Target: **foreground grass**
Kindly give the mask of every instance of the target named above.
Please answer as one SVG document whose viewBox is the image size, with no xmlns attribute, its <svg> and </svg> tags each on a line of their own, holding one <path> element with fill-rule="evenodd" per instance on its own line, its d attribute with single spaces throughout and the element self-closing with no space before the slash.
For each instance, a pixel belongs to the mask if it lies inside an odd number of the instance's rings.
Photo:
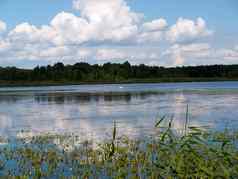
<svg viewBox="0 0 238 179">
<path fill-rule="evenodd" d="M 68 176 L 79 176 L 82 178 L 238 178 L 238 133 L 226 131 L 217 133 L 204 131 L 199 128 L 185 126 L 183 134 L 179 134 L 171 128 L 172 120 L 168 122 L 167 127 L 160 127 L 165 118 L 161 118 L 156 125 L 157 135 L 141 140 L 132 140 L 124 136 L 117 138 L 116 123 L 113 129 L 111 139 L 102 143 L 95 145 L 88 141 L 80 143 L 77 136 L 70 135 L 68 136 L 46 135 L 29 138 L 17 139 L 13 141 L 6 141 L 2 139 L 3 144 L 0 150 L 0 176 L 23 176 L 19 178 L 37 177 L 38 178 L 56 178 Z"/>
</svg>

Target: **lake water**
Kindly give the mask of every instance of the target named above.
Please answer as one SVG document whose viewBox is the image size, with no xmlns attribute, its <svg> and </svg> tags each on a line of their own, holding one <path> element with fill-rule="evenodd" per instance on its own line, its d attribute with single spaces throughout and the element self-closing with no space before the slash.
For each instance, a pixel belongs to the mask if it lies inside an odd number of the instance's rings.
<svg viewBox="0 0 238 179">
<path fill-rule="evenodd" d="M 135 84 L 93 85 L 57 86 L 43 87 L 22 87 L 0 88 L 0 136 L 16 136 L 22 130 L 27 131 L 31 134 L 35 134 L 52 132 L 61 133 L 75 133 L 84 138 L 103 139 L 109 135 L 113 126 L 113 121 L 116 121 L 120 135 L 128 135 L 132 137 L 141 137 L 153 133 L 154 125 L 159 116 L 167 115 L 174 118 L 173 127 L 178 130 L 183 128 L 185 120 L 186 110 L 186 106 L 189 105 L 189 126 L 205 126 L 215 130 L 222 130 L 226 128 L 233 129 L 238 129 L 238 82 L 209 82 L 205 83 L 172 83 L 150 84 Z"/>
</svg>

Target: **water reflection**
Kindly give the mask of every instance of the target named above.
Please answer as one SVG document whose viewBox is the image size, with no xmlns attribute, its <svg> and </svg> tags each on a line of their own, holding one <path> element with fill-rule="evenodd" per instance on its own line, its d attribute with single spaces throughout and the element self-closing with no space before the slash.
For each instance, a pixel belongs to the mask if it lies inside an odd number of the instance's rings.
<svg viewBox="0 0 238 179">
<path fill-rule="evenodd" d="M 51 103 L 61 104 L 68 103 L 88 103 L 93 102 L 106 101 L 110 102 L 115 101 L 123 101 L 130 102 L 133 95 L 134 97 L 137 95 L 129 93 L 115 94 L 110 93 L 100 94 L 81 93 L 75 94 L 68 94 L 62 93 L 60 94 L 51 94 L 35 95 L 34 98 L 36 102 L 41 103 L 46 103 L 44 102 Z"/>
<path fill-rule="evenodd" d="M 106 138 L 111 132 L 113 121 L 117 121 L 118 129 L 120 134 L 128 135 L 132 137 L 142 137 L 154 132 L 154 124 L 159 116 L 167 115 L 169 117 L 174 116 L 173 128 L 180 130 L 184 128 L 186 107 L 189 103 L 189 114 L 190 118 L 189 123 L 193 126 L 208 126 L 213 129 L 217 130 L 221 130 L 226 127 L 233 128 L 238 128 L 238 113 L 237 109 L 238 103 L 238 93 L 225 92 L 221 93 L 208 91 L 188 91 L 175 89 L 175 91 L 143 91 L 134 91 L 100 92 L 79 92 L 75 91 L 43 92 L 14 92 L 14 94 L 0 94 L 0 135 L 8 136 L 15 135 L 22 130 L 29 130 L 34 134 L 50 132 L 65 133 L 71 132 L 79 134 L 81 138 L 92 138 L 97 140 Z"/>
<path fill-rule="evenodd" d="M 30 99 L 34 99 L 34 102 L 41 103 L 54 103 L 58 104 L 71 103 L 86 103 L 102 101 L 110 102 L 117 101 L 124 101 L 129 102 L 134 98 L 138 98 L 142 100 L 154 95 L 162 94 L 162 92 L 120 92 L 94 93 L 67 93 L 63 92 L 61 93 L 37 93 L 29 95 L 21 95 L 17 94 L 13 95 L 0 95 L 0 103 L 15 103 L 19 101 L 25 101 Z"/>
</svg>

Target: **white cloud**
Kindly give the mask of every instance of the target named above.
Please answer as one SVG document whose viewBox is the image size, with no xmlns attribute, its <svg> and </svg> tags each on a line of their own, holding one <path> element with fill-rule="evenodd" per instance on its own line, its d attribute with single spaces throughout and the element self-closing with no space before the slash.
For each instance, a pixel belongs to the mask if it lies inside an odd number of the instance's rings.
<svg viewBox="0 0 238 179">
<path fill-rule="evenodd" d="M 0 52 L 3 51 L 1 52 L 5 51 L 10 48 L 10 44 L 2 40 L 2 42 L 0 39 Z"/>
<path fill-rule="evenodd" d="M 96 56 L 95 56 L 97 60 L 103 60 L 108 59 L 106 60 L 119 59 L 117 60 L 128 58 L 127 54 L 122 51 L 114 49 L 99 49 L 96 54 Z"/>
<path fill-rule="evenodd" d="M 141 48 L 137 47 L 129 47 L 125 48 L 105 48 L 101 49 L 101 48 L 96 50 L 95 54 L 92 54 L 92 58 L 95 57 L 96 62 L 99 63 L 103 63 L 107 61 L 122 62 L 128 60 L 133 64 L 138 64 L 142 63 L 149 64 L 159 64 L 160 58 L 160 53 L 161 53 L 159 48 L 145 48 L 142 50 Z"/>
<path fill-rule="evenodd" d="M 177 66 L 187 64 L 191 62 L 189 60 L 205 58 L 208 58 L 210 55 L 211 48 L 209 44 L 205 43 L 196 43 L 198 44 L 194 44 L 184 45 L 176 44 L 172 46 L 167 50 L 163 53 L 163 56 L 167 56 L 171 60 L 171 64 Z"/>
<path fill-rule="evenodd" d="M 142 26 L 145 32 L 146 31 L 158 31 L 165 30 L 165 29 L 167 26 L 168 25 L 166 20 L 162 18 L 154 20 L 153 21 L 144 23 Z"/>
<path fill-rule="evenodd" d="M 39 57 L 40 56 L 42 58 L 50 58 L 48 57 L 54 58 L 58 58 L 62 56 L 66 56 L 69 55 L 70 51 L 71 52 L 69 48 L 66 46 L 58 46 L 60 47 L 55 47 L 49 48 L 43 51 L 40 51 Z"/>
<path fill-rule="evenodd" d="M 238 51 L 236 47 L 232 48 L 213 48 L 207 43 L 196 43 L 192 44 L 176 44 L 167 49 L 164 53 L 163 53 L 161 58 L 166 59 L 167 63 L 167 65 L 171 66 L 172 65 L 176 66 L 185 65 L 199 65 L 204 64 L 202 65 L 209 64 L 234 64 L 238 62 Z"/>
<path fill-rule="evenodd" d="M 79 60 L 82 60 L 93 63 L 102 63 L 113 60 L 117 62 L 121 62 L 127 60 L 134 64 L 144 63 L 152 65 L 163 65 L 167 66 L 178 65 L 208 64 L 211 63 L 234 63 L 238 58 L 238 46 L 231 48 L 218 49 L 212 48 L 204 38 L 214 34 L 207 26 L 205 20 L 198 18 L 194 21 L 189 19 L 179 18 L 174 25 L 169 26 L 166 20 L 161 18 L 145 22 L 142 14 L 132 11 L 125 0 L 73 0 L 73 7 L 80 12 L 79 16 L 72 13 L 64 12 L 58 13 L 48 25 L 36 26 L 26 22 L 18 25 L 7 33 L 7 26 L 4 22 L 0 21 L 0 33 L 5 32 L 0 39 L 0 51 L 1 59 L 0 64 L 4 64 L 5 61 L 10 61 L 14 63 L 14 61 L 34 61 L 37 63 L 42 61 L 52 63 L 59 61 L 67 63 L 73 63 Z"/>
<path fill-rule="evenodd" d="M 124 0 L 99 0 L 101 1 L 95 0 L 74 0 L 73 5 L 74 3 L 74 8 L 80 11 L 82 18 L 86 19 L 94 30 L 96 40 L 105 41 L 109 40 L 118 42 L 119 41 L 128 39 L 136 35 L 138 30 L 138 26 L 137 26 L 141 19 L 142 15 L 138 13 L 133 12 Z"/>
<path fill-rule="evenodd" d="M 57 45 L 76 44 L 81 44 L 88 41 L 92 38 L 93 30 L 90 26 L 90 24 L 84 19 L 80 17 L 75 16 L 74 14 L 63 12 L 61 12 L 54 17 L 50 24 L 51 26 L 51 30 L 56 34 L 53 38 L 54 43 Z"/>
<path fill-rule="evenodd" d="M 27 44 L 39 44 L 45 43 L 43 44 L 50 43 L 55 36 L 56 35 L 54 31 L 48 26 L 42 26 L 41 28 L 37 28 L 37 27 L 28 23 L 23 23 L 18 25 L 13 29 L 13 30 L 9 32 L 7 39 L 9 41 L 13 43 L 11 44 L 18 44 L 22 45 Z"/>
<path fill-rule="evenodd" d="M 163 38 L 164 33 L 160 31 L 157 31 L 153 32 L 145 32 L 141 33 L 138 35 L 136 40 L 139 44 L 144 43 L 153 43 L 160 42 Z"/>
<path fill-rule="evenodd" d="M 148 32 L 145 30 L 141 31 L 142 19 L 143 15 L 132 11 L 124 0 L 74 0 L 74 8 L 80 11 L 80 16 L 65 12 L 58 13 L 52 20 L 49 25 L 44 25 L 40 27 L 25 22 L 18 25 L 8 33 L 6 37 L 0 43 L 1 51 L 0 49 L 1 55 L 8 59 L 37 60 L 42 59 L 48 61 L 63 59 L 63 60 L 86 58 L 93 58 L 92 54 L 101 59 L 118 58 L 128 57 L 124 52 L 122 53 L 112 49 L 107 51 L 101 46 L 113 44 L 117 44 L 117 45 L 143 43 L 153 41 L 159 41 L 162 35 L 159 31 L 166 22 L 161 19 L 143 24 L 148 28 L 153 25 L 156 31 Z M 103 49 L 96 54 L 95 49 L 90 49 L 91 45 Z M 87 46 L 87 50 L 82 50 L 82 46 Z M 132 55 L 137 57 L 137 54 Z"/>
<path fill-rule="evenodd" d="M 121 43 L 128 42 L 136 37 L 138 33 L 138 25 L 142 15 L 131 11 L 124 0 L 103 0 L 99 1 L 93 0 L 80 0 L 78 1 L 74 1 L 74 7 L 79 10 L 80 10 L 81 16 L 77 16 L 71 13 L 63 12 L 56 15 L 52 20 L 49 25 L 45 25 L 41 27 L 37 27 L 28 23 L 23 23 L 16 26 L 8 35 L 8 40 L 15 43 L 18 42 L 22 42 L 24 46 L 28 43 L 44 43 L 44 45 L 49 44 L 58 46 L 71 45 L 80 45 L 86 43 L 94 44 L 95 43 L 102 43 L 106 42 L 113 43 Z"/>
<path fill-rule="evenodd" d="M 207 52 L 209 52 L 211 48 L 209 44 L 205 43 L 197 43 L 197 44 L 181 45 L 179 47 L 181 51 L 185 54 L 190 55 L 191 53 L 194 57 L 194 55 L 197 57 L 202 57 L 206 56 L 205 57 L 209 55 L 209 53 Z"/>
<path fill-rule="evenodd" d="M 216 51 L 216 53 L 213 53 L 217 56 L 215 57 L 221 57 L 226 60 L 232 61 L 234 60 L 238 60 L 238 50 L 236 45 L 234 48 L 228 49 L 221 49 Z"/>
<path fill-rule="evenodd" d="M 180 42 L 184 43 L 185 42 L 189 42 L 205 37 L 212 35 L 213 32 L 212 31 L 207 29 L 206 22 L 201 18 L 197 18 L 197 20 L 196 21 L 188 20 L 190 19 L 179 18 L 175 25 L 171 26 L 168 32 L 167 33 L 167 39 L 171 42 L 176 43 L 174 42 L 180 43 Z"/>
<path fill-rule="evenodd" d="M 166 31 L 167 25 L 167 21 L 165 19 L 161 18 L 159 19 L 153 20 L 150 22 L 146 22 L 141 25 L 141 30 L 139 34 L 137 35 L 136 39 L 137 43 L 141 44 L 142 43 L 156 43 L 160 42 L 163 38 L 164 34 L 165 29 Z"/>
<path fill-rule="evenodd" d="M 7 30 L 7 26 L 6 23 L 0 20 L 0 34 L 5 31 Z"/>
<path fill-rule="evenodd" d="M 238 51 L 238 45 L 236 45 L 234 49 L 237 51 Z"/>
<path fill-rule="evenodd" d="M 84 18 L 88 19 L 90 23 L 103 23 L 107 24 L 108 23 L 113 23 L 109 25 L 111 26 L 118 27 L 128 25 L 130 25 L 139 21 L 141 17 L 141 14 L 140 14 L 133 12 L 124 0 L 74 0 L 73 3 L 74 8 L 80 11 L 83 18 Z"/>
</svg>

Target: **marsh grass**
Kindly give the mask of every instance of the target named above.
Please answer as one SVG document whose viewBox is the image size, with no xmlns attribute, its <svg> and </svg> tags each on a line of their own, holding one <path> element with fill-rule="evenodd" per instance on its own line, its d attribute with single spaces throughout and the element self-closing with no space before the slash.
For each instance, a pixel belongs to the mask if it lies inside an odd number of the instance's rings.
<svg viewBox="0 0 238 179">
<path fill-rule="evenodd" d="M 155 125 L 156 135 L 143 139 L 130 139 L 125 136 L 119 137 L 117 130 L 116 121 L 113 125 L 111 139 L 101 143 L 94 147 L 93 143 L 89 141 L 80 143 L 77 136 L 71 135 L 50 135 L 50 134 L 32 137 L 31 139 L 16 139 L 14 142 L 8 141 L 0 147 L 0 176 L 19 176 L 19 178 L 57 178 L 69 176 L 78 176 L 81 178 L 160 178 L 238 178 L 238 133 L 227 130 L 223 132 L 210 132 L 198 127 L 189 126 L 189 122 L 188 107 L 187 111 L 183 134 L 179 135 L 172 129 L 173 117 L 162 116 Z"/>
</svg>

